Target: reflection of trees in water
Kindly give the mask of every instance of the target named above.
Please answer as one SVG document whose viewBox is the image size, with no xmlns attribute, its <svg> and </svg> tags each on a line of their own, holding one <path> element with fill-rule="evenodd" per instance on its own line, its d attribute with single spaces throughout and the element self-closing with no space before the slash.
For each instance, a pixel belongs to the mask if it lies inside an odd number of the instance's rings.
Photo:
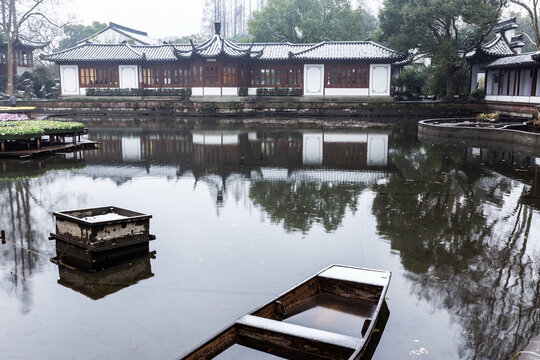
<svg viewBox="0 0 540 360">
<path fill-rule="evenodd" d="M 13 291 L 20 298 L 23 305 L 23 312 L 29 312 L 32 302 L 29 285 L 26 279 L 39 267 L 39 263 L 45 260 L 35 253 L 27 251 L 21 248 L 30 248 L 35 249 L 34 239 L 36 235 L 30 215 L 32 206 L 34 201 L 30 193 L 28 179 L 18 181 L 4 180 L 0 182 L 0 203 L 5 204 L 5 206 L 0 207 L 0 219 L 2 219 L 0 226 L 6 230 L 6 236 L 7 240 L 18 245 L 17 246 L 10 244 L 0 245 L 0 256 L 5 280 L 8 284 L 8 290 Z"/>
<path fill-rule="evenodd" d="M 350 184 L 342 184 L 322 183 L 298 181 L 294 182 L 276 181 L 255 181 L 250 188 L 249 196 L 255 205 L 263 209 L 274 223 L 283 223 L 284 228 L 288 231 L 301 231 L 305 233 L 316 223 L 321 224 L 327 232 L 335 231 L 340 226 L 348 208 L 354 213 L 357 208 L 357 198 L 365 186 Z"/>
<path fill-rule="evenodd" d="M 387 184 L 378 186 L 372 212 L 377 218 L 379 232 L 390 239 L 392 248 L 399 250 L 404 267 L 410 271 L 409 277 L 413 280 L 413 291 L 436 307 L 447 309 L 464 329 L 460 347 L 460 358 L 506 359 L 526 346 L 530 338 L 539 333 L 538 320 L 540 262 L 528 241 L 535 210 L 520 202 L 520 197 L 528 188 L 493 174 L 479 174 L 477 169 L 471 172 L 465 162 L 465 152 L 429 147 L 397 150 L 392 161 L 400 168 L 402 176 L 392 176 Z"/>
<path fill-rule="evenodd" d="M 73 194 L 68 190 L 62 188 L 59 192 L 54 190 L 55 184 L 71 182 L 74 178 L 67 172 L 58 172 L 54 171 L 37 178 L 24 178 L 12 180 L 4 179 L 0 180 L 0 205 L 0 228 L 6 230 L 6 238 L 8 243 L 0 246 L 0 287 L 20 298 L 23 312 L 29 312 L 32 305 L 31 283 L 29 281 L 34 274 L 47 264 L 53 252 L 54 244 L 48 241 L 48 233 L 54 228 L 54 221 L 51 216 L 51 212 L 69 204 L 80 203 L 82 195 Z"/>
</svg>

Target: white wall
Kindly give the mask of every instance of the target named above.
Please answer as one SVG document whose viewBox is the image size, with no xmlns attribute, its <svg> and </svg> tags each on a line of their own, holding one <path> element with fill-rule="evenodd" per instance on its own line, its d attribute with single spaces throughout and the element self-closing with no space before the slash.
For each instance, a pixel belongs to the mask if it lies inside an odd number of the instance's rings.
<svg viewBox="0 0 540 360">
<path fill-rule="evenodd" d="M 304 64 L 304 96 L 320 96 L 324 95 L 324 65 L 320 64 Z"/>
<path fill-rule="evenodd" d="M 203 96 L 203 88 L 201 87 L 192 87 L 192 96 Z"/>
<path fill-rule="evenodd" d="M 138 76 L 138 70 L 137 65 L 119 65 L 119 87 L 128 89 L 133 88 L 138 88 L 139 83 Z"/>
<path fill-rule="evenodd" d="M 392 65 L 386 64 L 371 64 L 370 67 L 370 87 L 369 96 L 389 96 L 390 94 L 391 67 Z"/>
<path fill-rule="evenodd" d="M 234 87 L 223 87 L 222 90 L 222 95 L 227 96 L 237 96 L 238 94 L 238 88 Z"/>
<path fill-rule="evenodd" d="M 203 90 L 203 95 L 214 96 L 218 96 L 222 95 L 220 87 L 204 87 Z"/>
<path fill-rule="evenodd" d="M 508 102 L 519 103 L 523 103 L 540 104 L 540 96 L 508 96 L 486 95 L 486 96 L 485 100 L 489 101 Z"/>
<path fill-rule="evenodd" d="M 64 95 L 79 95 L 79 82 L 78 65 L 60 65 L 61 94 Z"/>
</svg>

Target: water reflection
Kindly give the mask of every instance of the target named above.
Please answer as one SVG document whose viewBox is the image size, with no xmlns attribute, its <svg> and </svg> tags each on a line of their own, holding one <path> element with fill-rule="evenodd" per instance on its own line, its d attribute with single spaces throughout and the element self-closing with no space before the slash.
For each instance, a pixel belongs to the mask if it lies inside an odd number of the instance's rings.
<svg viewBox="0 0 540 360">
<path fill-rule="evenodd" d="M 410 272 L 408 276 L 414 285 L 411 291 L 421 298 L 430 302 L 434 308 L 447 310 L 464 329 L 459 351 L 460 358 L 478 358 L 503 359 L 525 347 L 531 337 L 539 333 L 539 286 L 540 263 L 538 256 L 540 238 L 537 232 L 539 227 L 538 212 L 530 202 L 522 201 L 526 197 L 534 197 L 538 179 L 538 161 L 533 157 L 500 150 L 469 148 L 435 147 L 428 144 L 419 144 L 414 147 L 396 144 L 390 160 L 398 167 L 399 173 L 390 176 L 387 183 L 375 186 L 376 196 L 373 203 L 373 212 L 377 218 L 379 232 L 390 240 L 392 248 L 399 251 L 403 266 Z M 526 184 L 533 180 L 532 187 Z"/>
<path fill-rule="evenodd" d="M 177 176 L 193 175 L 196 181 L 206 183 L 216 202 L 218 215 L 230 189 L 237 202 L 245 193 L 243 183 L 250 181 L 248 197 L 254 205 L 263 209 L 274 223 L 281 223 L 286 230 L 306 232 L 316 223 L 322 224 L 326 231 L 335 231 L 340 225 L 347 208 L 355 212 L 357 197 L 367 186 L 385 178 L 387 173 L 394 171 L 394 167 L 388 163 L 389 136 L 391 132 L 387 130 L 363 132 L 298 130 L 198 130 L 180 129 L 173 132 L 145 131 L 116 134 L 107 129 L 106 131 L 93 131 L 92 136 L 101 143 L 101 150 L 88 151 L 87 158 L 93 165 L 86 174 L 115 178 L 120 184 L 142 173 L 155 175 L 171 177 L 175 175 L 167 165 L 177 166 Z M 122 171 L 111 171 L 109 167 L 93 168 L 109 164 L 122 164 Z"/>
<path fill-rule="evenodd" d="M 139 282 L 154 276 L 152 272 L 150 260 L 153 255 L 142 257 L 96 272 L 87 272 L 63 266 L 58 266 L 59 278 L 58 283 L 84 295 L 94 300 L 97 300 L 126 288 Z"/>
<path fill-rule="evenodd" d="M 390 289 L 400 296 L 424 300 L 438 313 L 449 313 L 453 324 L 459 324 L 460 332 L 455 334 L 459 350 L 451 357 L 503 359 L 524 348 L 530 338 L 540 333 L 538 307 L 540 259 L 540 161 L 537 155 L 497 147 L 493 149 L 467 144 L 461 147 L 417 141 L 414 129 L 350 131 L 254 129 L 204 130 L 178 127 L 170 129 L 91 129 L 91 138 L 101 142 L 101 149 L 36 161 L 0 160 L 0 221 L 10 243 L 0 246 L 0 259 L 2 299 L 15 296 L 23 314 L 30 314 L 37 291 L 32 294 L 32 280 L 49 264 L 48 259 L 54 255 L 54 244 L 46 239 L 54 224 L 51 211 L 128 197 L 136 191 L 140 202 L 153 201 L 179 214 L 175 217 L 163 211 L 155 226 L 164 236 L 158 245 L 167 249 L 152 266 L 163 266 L 153 279 L 149 261 L 99 277 L 87 278 L 59 269 L 61 290 L 66 286 L 96 300 L 95 307 L 121 297 L 123 306 L 131 301 L 125 294 L 142 289 L 140 305 L 147 291 L 154 302 L 155 288 L 144 288 L 149 283 L 163 279 L 159 289 L 168 295 L 158 301 L 160 307 L 168 296 L 187 302 L 191 295 L 205 300 L 233 293 L 234 275 L 205 299 L 195 281 L 179 284 L 177 269 L 183 264 L 203 273 L 203 286 L 210 288 L 217 276 L 200 270 L 215 262 L 233 272 L 232 261 L 265 268 L 259 253 L 270 253 L 277 259 L 288 245 L 275 238 L 306 237 L 306 242 L 291 245 L 293 259 L 316 257 L 339 248 L 339 259 L 351 260 L 347 253 L 368 262 L 376 242 L 362 243 L 366 236 L 386 238 L 401 264 L 395 278 L 406 277 L 405 291 L 397 286 Z M 395 337 L 383 339 L 374 359 L 396 358 L 392 350 L 406 348 Z M 243 222 L 254 231 L 238 242 L 232 224 Z M 407 332 L 409 328 L 390 320 L 386 330 L 391 334 Z M 373 253 L 375 263 L 391 264 L 392 255 Z M 273 296 L 254 286 L 258 279 L 248 279 L 263 302 Z M 155 346 L 177 355 L 184 352 L 168 344 Z M 226 307 L 250 297 L 243 294 L 226 303 Z M 199 215 L 189 225 L 180 217 Z M 218 216 L 214 218 L 205 210 L 209 203 Z M 396 315 L 393 319 L 399 319 L 399 299 L 395 295 Z M 232 317 L 247 311 L 228 308 Z M 59 279 L 55 270 L 45 287 Z M 328 239 L 345 235 L 337 246 Z M 263 220 L 279 226 L 258 227 Z M 376 229 L 371 227 L 371 213 L 376 221 Z M 440 339 L 441 345 L 455 340 Z M 280 232 L 264 236 L 278 227 Z M 180 324 L 169 328 L 178 332 Z M 215 231 L 228 231 L 223 236 Z"/>
<path fill-rule="evenodd" d="M 50 250 L 48 246 L 46 229 L 45 225 L 51 222 L 47 212 L 51 204 L 45 189 L 54 181 L 41 178 L 49 172 L 65 171 L 84 168 L 86 163 L 82 151 L 38 160 L 0 160 L 0 216 L 0 228 L 5 229 L 7 243 L 0 246 L 0 269 L 4 270 L 2 276 L 1 287 L 7 288 L 19 298 L 22 306 L 21 311 L 26 314 L 30 311 L 33 301 L 30 285 L 27 280 L 37 271 L 41 269 L 48 261 Z M 40 183 L 36 188 L 35 183 Z"/>
</svg>

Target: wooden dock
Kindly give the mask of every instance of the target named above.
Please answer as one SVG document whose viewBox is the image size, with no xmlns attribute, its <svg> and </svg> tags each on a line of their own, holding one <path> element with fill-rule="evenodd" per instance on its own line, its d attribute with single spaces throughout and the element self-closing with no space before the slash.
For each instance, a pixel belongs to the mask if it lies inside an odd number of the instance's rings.
<svg viewBox="0 0 540 360">
<path fill-rule="evenodd" d="M 45 144 L 36 149 L 20 149 L 14 150 L 0 151 L 0 158 L 25 158 L 49 155 L 53 153 L 64 152 L 71 152 L 76 150 L 88 148 L 93 149 L 98 148 L 100 143 L 95 141 L 92 141 L 84 139 L 79 140 L 74 142 L 64 143 L 49 144 Z"/>
</svg>

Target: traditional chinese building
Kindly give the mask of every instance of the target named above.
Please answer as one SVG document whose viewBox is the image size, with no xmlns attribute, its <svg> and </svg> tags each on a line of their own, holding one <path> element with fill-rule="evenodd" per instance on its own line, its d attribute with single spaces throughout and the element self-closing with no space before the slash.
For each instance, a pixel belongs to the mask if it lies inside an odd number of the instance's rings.
<svg viewBox="0 0 540 360">
<path fill-rule="evenodd" d="M 157 45 L 161 43 L 157 40 L 148 36 L 147 32 L 134 29 L 111 22 L 110 22 L 108 26 L 92 35 L 76 43 L 77 46 L 88 42 L 91 43 L 120 43 L 125 42 L 131 45 Z"/>
<path fill-rule="evenodd" d="M 487 79 L 488 67 L 493 63 L 500 59 L 509 58 L 508 61 L 513 62 L 516 56 L 521 54 L 522 48 L 526 45 L 523 41 L 524 34 L 518 31 L 519 27 L 515 17 L 501 22 L 496 25 L 494 29 L 495 37 L 490 41 L 484 44 L 471 52 L 467 53 L 466 58 L 470 68 L 470 90 L 473 91 L 479 88 L 484 88 L 487 94 L 491 92 L 486 83 Z"/>
<path fill-rule="evenodd" d="M 288 89 L 289 93 L 306 96 L 350 96 L 373 97 L 389 96 L 392 64 L 405 59 L 404 55 L 371 41 L 350 41 L 346 42 L 326 41 L 317 44 L 267 43 L 243 44 L 235 43 L 220 35 L 220 26 L 216 23 L 216 34 L 200 44 L 132 45 L 128 42 L 113 44 L 82 43 L 72 48 L 44 56 L 44 60 L 54 62 L 60 66 L 61 90 L 63 96 L 75 96 L 86 95 L 88 88 L 148 89 L 177 88 L 190 88 L 193 96 L 222 96 L 255 95 L 264 89 Z"/>
<path fill-rule="evenodd" d="M 42 48 L 48 44 L 42 44 L 36 45 L 26 44 L 18 40 L 13 42 L 13 74 L 17 75 L 21 75 L 27 71 L 33 71 L 34 64 L 33 61 L 33 52 L 34 50 Z M 8 44 L 4 43 L 0 45 L 0 76 L 6 76 L 8 72 L 7 60 L 7 45 Z"/>
</svg>

